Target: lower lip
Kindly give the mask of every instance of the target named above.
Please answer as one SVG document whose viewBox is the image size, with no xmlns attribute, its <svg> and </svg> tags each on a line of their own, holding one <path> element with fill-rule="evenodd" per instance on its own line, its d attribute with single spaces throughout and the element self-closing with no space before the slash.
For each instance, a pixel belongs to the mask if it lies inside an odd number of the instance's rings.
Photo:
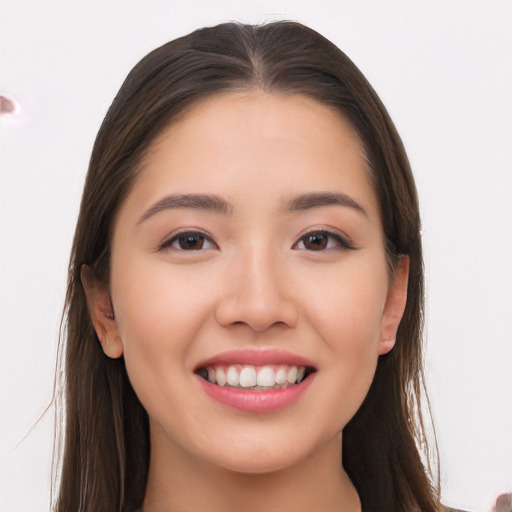
<svg viewBox="0 0 512 512">
<path fill-rule="evenodd" d="M 274 390 L 246 390 L 219 386 L 211 383 L 200 377 L 197 377 L 207 395 L 221 403 L 248 412 L 262 413 L 276 411 L 292 404 L 307 390 L 313 379 L 314 375 L 309 375 L 306 379 L 299 383 L 288 387 Z"/>
</svg>

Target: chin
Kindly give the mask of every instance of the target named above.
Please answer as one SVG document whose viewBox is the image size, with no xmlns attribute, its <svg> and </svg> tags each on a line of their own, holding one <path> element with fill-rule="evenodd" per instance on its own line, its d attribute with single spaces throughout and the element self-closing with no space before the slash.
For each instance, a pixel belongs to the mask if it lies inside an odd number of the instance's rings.
<svg viewBox="0 0 512 512">
<path fill-rule="evenodd" d="M 224 441 L 220 446 L 219 450 L 214 453 L 210 450 L 209 456 L 204 457 L 217 466 L 236 473 L 257 475 L 272 473 L 293 468 L 323 451 L 323 448 L 341 450 L 340 436 L 334 435 L 334 439 L 326 435 L 324 439 L 318 439 L 316 443 L 312 443 L 312 438 L 307 436 L 294 437 L 292 432 L 287 436 L 271 434 L 267 429 L 266 436 L 258 435 L 246 436 Z M 310 440 L 305 444 L 304 439 Z"/>
<path fill-rule="evenodd" d="M 270 457 L 262 455 L 260 451 L 259 454 L 250 454 L 249 456 L 235 457 L 231 460 L 217 461 L 217 465 L 231 472 L 248 475 L 262 475 L 285 470 L 294 466 L 302 461 L 303 457 L 288 457 L 278 456 Z"/>
</svg>

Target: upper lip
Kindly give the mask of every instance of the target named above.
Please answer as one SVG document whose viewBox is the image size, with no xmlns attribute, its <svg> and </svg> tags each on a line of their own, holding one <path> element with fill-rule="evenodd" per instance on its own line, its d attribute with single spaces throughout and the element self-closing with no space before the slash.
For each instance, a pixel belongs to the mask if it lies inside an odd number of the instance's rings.
<svg viewBox="0 0 512 512">
<path fill-rule="evenodd" d="M 202 362 L 195 367 L 195 370 L 209 366 L 222 365 L 230 365 L 235 364 L 261 366 L 268 365 L 288 365 L 303 366 L 312 369 L 316 369 L 312 361 L 300 355 L 281 349 L 232 349 L 218 354 Z"/>
</svg>

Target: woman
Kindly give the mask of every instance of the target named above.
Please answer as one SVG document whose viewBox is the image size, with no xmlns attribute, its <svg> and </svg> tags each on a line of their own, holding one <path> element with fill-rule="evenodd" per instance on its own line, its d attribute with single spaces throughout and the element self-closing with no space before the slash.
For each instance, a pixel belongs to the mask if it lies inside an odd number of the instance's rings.
<svg viewBox="0 0 512 512">
<path fill-rule="evenodd" d="M 420 224 L 415 186 L 402 143 L 382 103 L 360 72 L 340 50 L 314 31 L 298 24 L 281 22 L 258 27 L 230 24 L 199 30 L 153 51 L 132 70 L 114 101 L 97 136 L 87 177 L 71 257 L 67 298 L 67 332 L 65 352 L 66 431 L 57 510 L 145 510 L 296 510 L 439 511 L 438 493 L 417 447 L 428 452 L 420 406 L 422 383 L 421 342 L 423 287 Z"/>
</svg>

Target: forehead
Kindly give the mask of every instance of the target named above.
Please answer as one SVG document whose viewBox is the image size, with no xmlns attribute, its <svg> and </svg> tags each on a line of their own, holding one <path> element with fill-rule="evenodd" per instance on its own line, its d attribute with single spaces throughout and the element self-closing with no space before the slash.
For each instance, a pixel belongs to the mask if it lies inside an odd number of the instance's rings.
<svg viewBox="0 0 512 512">
<path fill-rule="evenodd" d="M 253 196 L 257 193 L 277 195 L 334 190 L 340 192 L 367 196 L 364 201 L 372 203 L 368 210 L 377 209 L 362 144 L 351 124 L 338 111 L 302 95 L 268 94 L 258 91 L 224 93 L 210 97 L 194 105 L 173 122 L 156 138 L 142 163 L 141 171 L 132 193 L 146 197 L 148 201 L 156 201 L 163 193 L 211 193 L 223 195 L 246 193 Z"/>
<path fill-rule="evenodd" d="M 150 162 L 154 152 L 160 150 L 162 145 L 168 145 L 172 138 L 198 136 L 203 132 L 209 134 L 209 140 L 216 143 L 228 133 L 236 134 L 238 138 L 252 138 L 253 142 L 258 138 L 273 139 L 282 143 L 286 140 L 307 141 L 324 147 L 334 139 L 344 148 L 350 147 L 359 152 L 364 157 L 363 145 L 351 124 L 341 113 L 333 108 L 301 94 L 266 93 L 258 90 L 219 93 L 206 98 L 192 105 L 174 119 L 153 142 L 149 157 Z"/>
</svg>

